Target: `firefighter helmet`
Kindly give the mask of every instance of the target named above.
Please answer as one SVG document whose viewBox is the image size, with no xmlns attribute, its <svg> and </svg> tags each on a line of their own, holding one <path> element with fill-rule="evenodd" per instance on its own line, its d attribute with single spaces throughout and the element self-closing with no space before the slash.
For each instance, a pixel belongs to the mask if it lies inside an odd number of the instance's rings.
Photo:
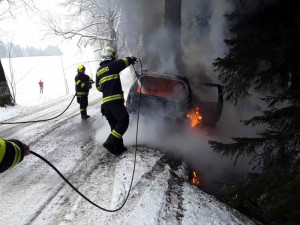
<svg viewBox="0 0 300 225">
<path fill-rule="evenodd" d="M 103 48 L 101 53 L 101 57 L 102 61 L 110 60 L 114 60 L 116 59 L 115 56 L 115 51 L 112 47 L 108 46 L 107 46 Z"/>
<path fill-rule="evenodd" d="M 85 67 L 83 65 L 79 65 L 77 68 L 78 72 L 81 72 L 83 69 L 85 72 Z"/>
</svg>

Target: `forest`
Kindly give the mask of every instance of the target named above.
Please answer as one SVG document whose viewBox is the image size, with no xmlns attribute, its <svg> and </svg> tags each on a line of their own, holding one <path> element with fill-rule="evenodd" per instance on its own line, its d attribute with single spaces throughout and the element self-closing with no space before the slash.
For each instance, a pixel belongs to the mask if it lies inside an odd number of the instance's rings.
<svg viewBox="0 0 300 225">
<path fill-rule="evenodd" d="M 11 44 L 5 44 L 2 42 L 0 42 L 0 56 L 1 58 L 16 57 L 23 57 L 42 56 L 57 56 L 62 54 L 61 50 L 58 47 L 54 46 L 49 46 L 44 49 L 38 49 L 34 47 L 27 47 L 23 48 L 19 45 Z"/>
</svg>

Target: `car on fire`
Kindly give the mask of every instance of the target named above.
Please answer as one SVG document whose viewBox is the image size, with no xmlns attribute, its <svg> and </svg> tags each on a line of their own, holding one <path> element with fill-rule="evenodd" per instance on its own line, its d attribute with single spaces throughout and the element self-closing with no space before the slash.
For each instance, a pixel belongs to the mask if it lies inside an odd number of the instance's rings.
<svg viewBox="0 0 300 225">
<path fill-rule="evenodd" d="M 164 116 L 170 119 L 182 122 L 187 121 L 194 127 L 205 126 L 214 127 L 221 116 L 223 107 L 223 96 L 222 92 L 223 86 L 211 83 L 197 83 L 197 87 L 192 90 L 190 83 L 187 77 L 185 77 L 163 73 L 164 74 L 147 71 L 143 71 L 143 78 L 135 80 L 130 89 L 127 97 L 126 104 L 129 114 L 136 114 L 140 106 L 140 113 L 144 115 Z M 210 89 L 215 89 L 217 92 L 217 99 L 213 101 L 204 98 Z"/>
</svg>

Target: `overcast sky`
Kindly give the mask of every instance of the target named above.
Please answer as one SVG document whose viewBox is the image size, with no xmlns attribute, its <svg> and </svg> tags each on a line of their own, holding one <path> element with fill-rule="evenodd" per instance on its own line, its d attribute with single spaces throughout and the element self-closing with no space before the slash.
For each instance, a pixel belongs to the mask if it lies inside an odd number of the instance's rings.
<svg viewBox="0 0 300 225">
<path fill-rule="evenodd" d="M 57 46 L 62 50 L 64 54 L 80 54 L 80 51 L 76 44 L 76 40 L 72 41 L 65 41 L 61 38 L 53 38 L 49 36 L 44 36 L 47 32 L 47 28 L 43 24 L 40 17 L 46 15 L 48 11 L 54 14 L 61 16 L 65 14 L 65 8 L 58 5 L 64 0 L 39 0 L 35 2 L 36 6 L 39 10 L 38 14 L 29 10 L 26 11 L 23 7 L 13 11 L 14 18 L 8 14 L 4 20 L 0 21 L 0 27 L 1 31 L 0 38 L 3 42 L 10 42 L 13 38 L 13 42 L 22 46 L 22 47 L 31 46 L 38 48 L 45 48 L 49 45 Z M 81 50 L 82 53 L 92 51 L 88 48 L 82 49 Z M 0 6 L 3 10 L 3 5 L 0 4 Z"/>
</svg>

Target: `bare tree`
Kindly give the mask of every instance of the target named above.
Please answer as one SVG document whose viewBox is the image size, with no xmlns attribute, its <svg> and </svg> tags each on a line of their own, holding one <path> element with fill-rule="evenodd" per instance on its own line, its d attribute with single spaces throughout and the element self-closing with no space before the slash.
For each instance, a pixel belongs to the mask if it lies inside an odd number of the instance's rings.
<svg viewBox="0 0 300 225">
<path fill-rule="evenodd" d="M 123 1 L 117 0 L 67 0 L 63 5 L 68 8 L 71 15 L 64 16 L 65 23 L 62 23 L 62 18 L 56 18 L 52 15 L 45 20 L 46 24 L 51 30 L 53 34 L 60 36 L 66 39 L 78 38 L 77 46 L 82 46 L 90 45 L 100 49 L 107 45 L 109 45 L 117 49 L 122 48 L 122 36 L 119 27 L 121 23 Z"/>
<path fill-rule="evenodd" d="M 15 19 L 17 16 L 17 10 L 21 8 L 24 10 L 25 9 L 28 13 L 29 11 L 34 12 L 38 12 L 38 10 L 34 3 L 35 0 L 0 0 L 0 22 L 4 22 L 8 19 L 12 19 L 11 18 Z M 5 38 L 7 36 L 6 32 L 4 32 L 1 28 L 1 24 L 0 26 L 0 41 L 2 38 L 2 34 Z"/>
<path fill-rule="evenodd" d="M 10 73 L 10 78 L 6 76 L 6 80 L 8 81 L 8 86 L 10 87 L 12 100 L 14 104 L 16 101 L 16 82 L 14 70 L 12 62 L 13 53 L 12 50 L 13 43 L 11 42 L 8 48 L 9 65 Z"/>
<path fill-rule="evenodd" d="M 10 14 L 8 15 L 14 17 L 14 11 L 18 8 L 22 7 L 26 9 L 35 10 L 36 8 L 34 2 L 34 0 L 0 0 L 0 20 L 2 20 L 6 18 L 6 15 Z"/>
<path fill-rule="evenodd" d="M 15 104 L 16 100 L 16 81 L 13 67 L 12 62 L 12 47 L 13 43 L 11 42 L 8 47 L 9 67 L 11 76 L 10 77 L 6 76 L 2 67 L 1 62 L 0 65 L 1 65 L 0 72 L 0 91 L 1 89 L 0 98 L 0 106 L 3 106 L 7 104 Z M 5 19 L 12 18 L 10 17 L 15 18 L 14 13 L 15 10 L 21 7 L 26 9 L 27 10 L 36 10 L 35 3 L 34 5 L 34 0 L 0 0 L 0 21 L 5 21 Z"/>
</svg>

